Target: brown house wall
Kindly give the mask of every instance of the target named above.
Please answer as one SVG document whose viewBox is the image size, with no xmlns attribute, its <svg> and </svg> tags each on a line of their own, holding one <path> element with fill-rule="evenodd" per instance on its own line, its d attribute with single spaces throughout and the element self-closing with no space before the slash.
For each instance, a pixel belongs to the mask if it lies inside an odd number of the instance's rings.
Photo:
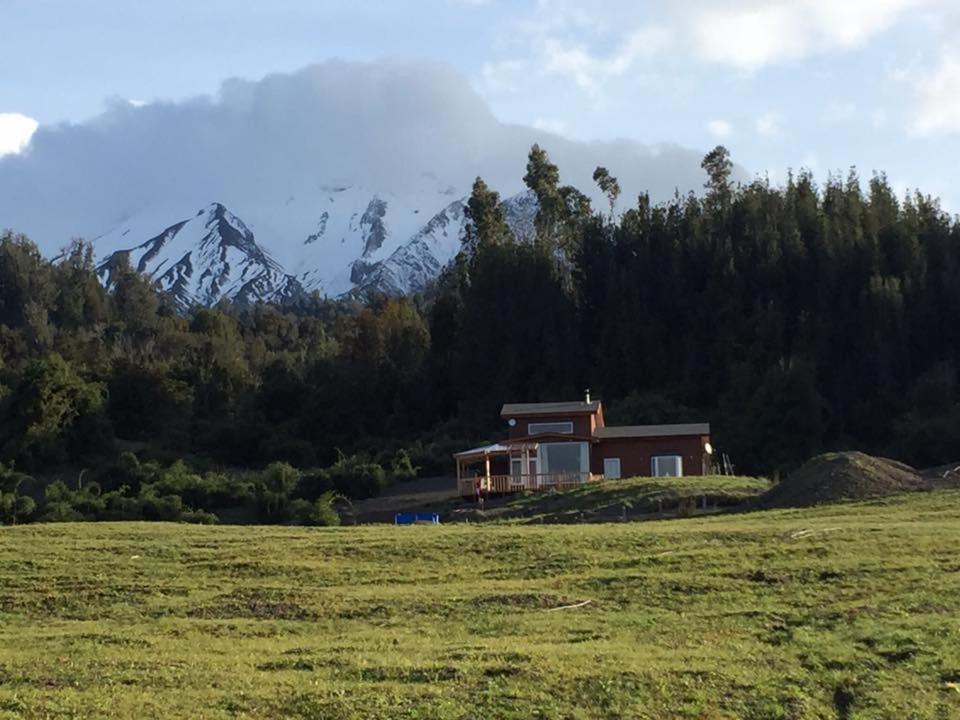
<svg viewBox="0 0 960 720">
<path fill-rule="evenodd" d="M 702 436 L 684 436 L 678 437 L 624 438 L 602 439 L 591 448 L 591 473 L 602 474 L 604 458 L 621 458 L 621 476 L 625 478 L 636 476 L 650 476 L 652 472 L 651 457 L 658 455 L 680 455 L 683 459 L 683 473 L 687 476 L 704 474 L 704 445 L 709 438 Z"/>
<path fill-rule="evenodd" d="M 517 422 L 515 426 L 508 427 L 509 439 L 514 440 L 528 437 L 528 423 L 547 423 L 572 421 L 574 429 L 573 435 L 585 437 L 592 436 L 595 423 L 593 415 L 576 415 L 572 416 L 554 415 L 544 416 L 524 416 L 515 418 Z"/>
</svg>

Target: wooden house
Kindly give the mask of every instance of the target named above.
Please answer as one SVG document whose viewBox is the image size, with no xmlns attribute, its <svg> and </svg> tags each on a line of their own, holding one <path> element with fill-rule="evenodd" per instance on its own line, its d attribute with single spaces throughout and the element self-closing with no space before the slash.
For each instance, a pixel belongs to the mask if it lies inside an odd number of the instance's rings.
<svg viewBox="0 0 960 720">
<path fill-rule="evenodd" d="M 502 406 L 501 415 L 507 426 L 507 437 L 499 442 L 454 454 L 459 492 L 464 496 L 475 496 L 478 490 L 494 494 L 568 488 L 596 480 L 638 476 L 678 476 L 707 474 L 710 467 L 710 428 L 708 423 L 629 426 L 609 426 L 605 425 L 601 401 L 591 400 L 588 392 L 583 401 L 543 403 L 509 403 Z"/>
</svg>

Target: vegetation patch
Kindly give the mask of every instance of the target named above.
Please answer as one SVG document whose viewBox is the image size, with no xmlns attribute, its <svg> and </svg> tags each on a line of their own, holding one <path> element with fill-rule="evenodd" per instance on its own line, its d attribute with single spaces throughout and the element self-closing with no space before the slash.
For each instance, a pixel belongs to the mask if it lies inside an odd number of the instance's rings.
<svg viewBox="0 0 960 720">
<path fill-rule="evenodd" d="M 228 593 L 217 596 L 211 603 L 189 611 L 188 616 L 207 619 L 246 618 L 260 620 L 295 620 L 300 621 L 316 619 L 318 614 L 314 611 L 300 605 L 296 595 L 284 591 L 260 588 L 239 588 Z"/>
</svg>

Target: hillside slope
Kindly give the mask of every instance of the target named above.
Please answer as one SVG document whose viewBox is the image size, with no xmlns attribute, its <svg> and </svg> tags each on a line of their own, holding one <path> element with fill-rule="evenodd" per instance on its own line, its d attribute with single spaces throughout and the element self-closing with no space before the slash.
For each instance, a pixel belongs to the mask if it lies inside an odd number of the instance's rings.
<svg viewBox="0 0 960 720">
<path fill-rule="evenodd" d="M 225 718 L 611 718 L 952 718 L 960 715 L 960 646 L 955 641 L 955 599 L 960 593 L 960 491 L 937 491 L 866 503 L 647 523 L 544 527 L 508 525 L 344 528 L 323 530 L 132 524 L 47 525 L 0 529 L 0 717 Z"/>
</svg>

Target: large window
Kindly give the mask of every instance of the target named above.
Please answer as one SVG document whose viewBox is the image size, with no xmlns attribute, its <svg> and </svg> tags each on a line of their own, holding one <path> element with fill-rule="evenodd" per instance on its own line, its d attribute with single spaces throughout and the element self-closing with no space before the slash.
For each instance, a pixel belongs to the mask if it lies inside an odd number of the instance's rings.
<svg viewBox="0 0 960 720">
<path fill-rule="evenodd" d="M 562 443 L 540 443 L 540 462 L 541 472 L 549 474 L 560 473 L 576 473 L 587 472 L 589 468 L 589 451 L 587 443 L 566 442 Z"/>
<path fill-rule="evenodd" d="M 574 430 L 573 421 L 560 421 L 556 422 L 550 422 L 528 423 L 528 435 L 545 434 L 572 434 Z"/>
<path fill-rule="evenodd" d="M 678 455 L 661 455 L 652 457 L 652 475 L 655 477 L 681 477 L 683 473 L 682 468 L 682 457 Z"/>
</svg>

